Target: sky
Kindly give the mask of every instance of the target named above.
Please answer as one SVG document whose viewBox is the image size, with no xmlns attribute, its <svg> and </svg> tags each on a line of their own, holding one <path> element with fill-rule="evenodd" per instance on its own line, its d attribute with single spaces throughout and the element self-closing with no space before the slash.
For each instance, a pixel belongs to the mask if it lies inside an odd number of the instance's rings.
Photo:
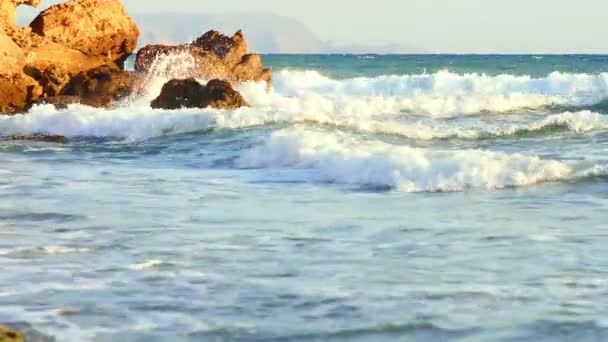
<svg viewBox="0 0 608 342">
<path fill-rule="evenodd" d="M 304 23 L 324 41 L 331 41 L 341 44 L 360 44 L 373 45 L 402 44 L 429 52 L 446 53 L 608 53 L 608 0 L 375 0 L 371 1 L 355 0 L 311 0 L 301 1 L 279 0 L 228 0 L 214 1 L 192 0 L 122 0 L 130 12 L 158 11 L 211 13 L 241 11 L 270 12 L 296 19 Z M 43 0 L 43 7 L 62 1 Z"/>
</svg>

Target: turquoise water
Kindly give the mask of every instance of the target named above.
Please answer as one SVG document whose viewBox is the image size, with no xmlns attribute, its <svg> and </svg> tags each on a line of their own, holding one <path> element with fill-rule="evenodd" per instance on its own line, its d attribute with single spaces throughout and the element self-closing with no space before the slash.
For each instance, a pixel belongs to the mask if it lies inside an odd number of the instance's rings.
<svg viewBox="0 0 608 342">
<path fill-rule="evenodd" d="M 36 107 L 26 116 L 0 117 L 0 135 L 57 134 L 68 136 L 67 144 L 0 141 L 0 300 L 0 323 L 22 322 L 59 341 L 604 341 L 608 333 L 608 234 L 606 221 L 608 205 L 608 56 L 265 56 L 275 73 L 273 91 L 266 94 L 264 84 L 245 84 L 239 88 L 253 107 L 236 111 L 197 110 L 153 111 L 147 105 L 167 79 L 187 73 L 191 60 L 175 55 L 157 68 L 147 82 L 147 93 L 106 111 L 76 105 L 60 112 L 49 106 Z"/>
</svg>

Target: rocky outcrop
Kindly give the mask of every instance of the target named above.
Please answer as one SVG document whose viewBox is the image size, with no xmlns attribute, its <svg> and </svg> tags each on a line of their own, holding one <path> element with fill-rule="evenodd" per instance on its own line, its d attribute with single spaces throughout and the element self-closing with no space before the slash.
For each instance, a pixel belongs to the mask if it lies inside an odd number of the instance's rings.
<svg viewBox="0 0 608 342">
<path fill-rule="evenodd" d="M 119 0 L 68 0 L 61 4 L 55 5 L 40 13 L 27 28 L 18 27 L 15 22 L 16 7 L 22 4 L 38 6 L 42 0 L 0 0 L 0 114 L 11 114 L 22 112 L 34 104 L 48 103 L 61 108 L 73 103 L 77 103 L 100 107 L 111 107 L 115 102 L 142 88 L 144 79 L 149 78 L 149 71 L 159 56 L 185 52 L 192 65 L 182 77 L 215 79 L 203 87 L 193 79 L 171 81 L 163 87 L 163 92 L 153 104 L 158 108 L 205 107 L 235 109 L 248 104 L 231 85 L 247 81 L 265 81 L 270 86 L 272 74 L 270 69 L 264 68 L 262 58 L 255 54 L 247 54 L 248 47 L 241 30 L 230 37 L 215 31 L 209 31 L 191 43 L 174 46 L 152 45 L 139 50 L 136 62 L 136 73 L 124 71 L 121 67 L 125 60 L 135 49 L 139 33 L 138 29 Z"/>
<path fill-rule="evenodd" d="M 39 14 L 30 25 L 32 32 L 62 45 L 82 52 L 88 55 L 104 56 L 121 65 L 124 61 L 136 48 L 139 31 L 133 20 L 129 17 L 122 3 L 118 0 L 70 0 L 64 3 L 53 6 Z"/>
<path fill-rule="evenodd" d="M 164 55 L 186 53 L 192 56 L 195 62 L 195 68 L 192 77 L 207 79 L 217 78 L 227 80 L 234 83 L 249 81 L 264 81 L 270 84 L 272 77 L 271 70 L 263 67 L 262 60 L 259 55 L 247 54 L 247 45 L 241 31 L 230 37 L 224 35 L 216 31 L 209 31 L 191 43 L 176 46 L 158 45 L 147 45 L 138 52 L 135 67 L 137 72 L 148 72 L 153 65 L 157 58 Z"/>
<path fill-rule="evenodd" d="M 187 79 L 174 79 L 166 83 L 163 87 L 160 94 L 151 104 L 152 108 L 168 109 L 191 108 L 205 108 L 209 107 L 219 109 L 236 109 L 244 106 L 248 106 L 248 104 L 238 91 L 234 90 L 229 82 L 217 79 L 209 81 L 207 85 L 203 86 L 192 77 Z"/>
<path fill-rule="evenodd" d="M 43 38 L 33 33 L 27 29 L 15 31 L 10 35 L 14 42 L 22 49 L 26 56 L 26 64 L 34 67 L 38 69 L 42 72 L 52 65 L 57 66 L 74 74 L 106 64 L 115 64 L 112 60 L 104 56 L 94 55 L 90 55 Z"/>
<path fill-rule="evenodd" d="M 41 13 L 28 28 L 20 28 L 15 25 L 14 18 L 16 7 L 21 4 L 36 6 L 40 5 L 40 0 L 0 0 L 0 43 L 0 113 L 13 113 L 23 110 L 32 104 L 49 97 L 76 96 L 83 97 L 78 102 L 105 106 L 117 99 L 126 96 L 134 86 L 137 77 L 120 69 L 117 64 L 122 62 L 135 48 L 139 32 L 119 0 L 70 0 L 62 4 L 53 6 Z"/>
</svg>

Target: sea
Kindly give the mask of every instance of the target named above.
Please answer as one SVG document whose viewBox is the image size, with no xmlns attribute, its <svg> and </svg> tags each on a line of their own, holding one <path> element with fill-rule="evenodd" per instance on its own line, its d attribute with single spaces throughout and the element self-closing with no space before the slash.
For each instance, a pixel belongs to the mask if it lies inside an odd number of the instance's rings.
<svg viewBox="0 0 608 342">
<path fill-rule="evenodd" d="M 73 105 L 61 111 L 48 104 L 33 107 L 27 115 L 0 116 L 0 136 L 63 135 L 68 142 L 0 141 L 0 324 L 17 326 L 48 341 L 608 341 L 608 55 L 267 55 L 264 60 L 274 71 L 273 86 L 249 82 L 238 87 L 251 106 L 234 111 L 205 109 L 154 110 L 148 105 L 168 79 L 191 76 L 195 62 L 185 54 L 158 59 L 141 92 L 106 110 Z"/>
</svg>

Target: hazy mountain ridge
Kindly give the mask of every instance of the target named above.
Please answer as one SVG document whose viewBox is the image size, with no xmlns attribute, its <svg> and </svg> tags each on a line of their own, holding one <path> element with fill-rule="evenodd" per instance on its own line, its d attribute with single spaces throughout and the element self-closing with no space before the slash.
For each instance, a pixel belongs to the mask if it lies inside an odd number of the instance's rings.
<svg viewBox="0 0 608 342">
<path fill-rule="evenodd" d="M 301 22 L 287 17 L 265 12 L 237 12 L 216 14 L 180 13 L 133 13 L 133 17 L 140 27 L 141 33 L 139 45 L 166 43 L 181 43 L 190 41 L 211 29 L 215 29 L 230 34 L 242 28 L 251 50 L 260 53 L 306 53 L 310 54 L 343 53 L 414 53 L 422 51 L 406 46 L 395 44 L 383 46 L 367 45 L 343 45 L 332 42 L 327 42 L 320 38 L 307 26 Z"/>
</svg>

